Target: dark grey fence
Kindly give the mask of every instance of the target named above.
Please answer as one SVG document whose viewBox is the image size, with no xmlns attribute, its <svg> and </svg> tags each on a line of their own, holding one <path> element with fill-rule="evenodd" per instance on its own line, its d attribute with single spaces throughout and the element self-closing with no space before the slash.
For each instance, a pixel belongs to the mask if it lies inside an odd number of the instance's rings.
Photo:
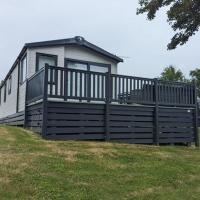
<svg viewBox="0 0 200 200">
<path fill-rule="evenodd" d="M 163 105 L 183 105 L 181 106 L 188 105 L 195 105 L 195 87 L 193 84 L 189 84 L 176 82 L 163 81 L 156 79 L 150 79 L 137 77 L 118 75 L 111 74 L 111 88 L 112 100 L 113 102 L 128 103 L 154 104 L 155 104 L 157 95 L 158 104 Z"/>
<path fill-rule="evenodd" d="M 7 116 L 8 117 L 2 118 L 0 120 L 0 124 L 4 124 L 14 126 L 20 126 L 24 125 L 24 117 L 25 119 L 24 111 L 20 112 L 19 112 L 15 114 Z"/>
<path fill-rule="evenodd" d="M 47 97 L 52 98 L 57 98 L 66 100 L 71 99 L 83 101 L 84 100 L 89 101 L 103 101 L 116 102 L 122 104 L 128 104 L 135 103 L 147 105 L 153 105 L 157 103 L 160 105 L 181 106 L 193 106 L 196 104 L 195 89 L 195 85 L 186 83 L 163 81 L 156 79 L 152 79 L 130 76 L 119 75 L 107 73 L 103 73 L 73 69 L 50 66 L 46 66 L 47 74 L 47 84 L 44 83 L 44 69 L 40 71 L 27 81 L 27 102 L 30 103 L 42 98 L 44 93 L 44 88 L 47 92 Z"/>
<path fill-rule="evenodd" d="M 88 71 L 57 67 L 49 66 L 48 69 L 48 97 L 55 98 L 62 98 L 65 100 L 70 99 L 74 99 L 92 101 L 106 101 L 107 98 L 111 102 L 117 102 L 123 104 L 128 104 L 135 103 L 151 105 L 156 103 L 157 100 L 160 105 L 187 106 L 194 105 L 196 101 L 195 96 L 195 86 L 192 84 L 182 83 L 176 82 L 162 81 L 155 79 L 151 79 L 138 77 L 119 75 L 107 73 L 103 73 Z"/>
<path fill-rule="evenodd" d="M 106 95 L 106 79 L 107 74 L 103 73 L 86 71 L 82 70 L 68 69 L 67 68 L 53 67 L 52 66 L 48 68 L 48 97 L 53 98 L 62 98 L 66 100 L 69 99 L 74 99 L 92 101 L 105 101 Z"/>
<path fill-rule="evenodd" d="M 44 94 L 44 69 L 41 70 L 33 76 L 27 81 L 27 86 L 26 99 L 26 103 L 29 104 L 35 101 L 42 99 Z"/>
<path fill-rule="evenodd" d="M 159 115 L 158 126 L 159 132 L 157 136 L 155 129 L 156 123 L 155 106 L 143 106 L 115 105 L 110 105 L 109 120 L 109 140 L 113 141 L 144 144 L 165 144 L 188 143 L 196 142 L 196 136 L 194 120 L 195 116 L 195 109 L 179 108 L 170 108 L 159 106 L 159 110 L 158 117 Z M 46 132 L 45 137 L 50 139 L 85 140 L 107 140 L 108 136 L 107 137 L 108 132 L 106 130 L 106 110 L 104 104 L 97 104 L 61 102 L 49 102 L 47 107 Z"/>
<path fill-rule="evenodd" d="M 120 75 L 112 74 L 111 77 L 111 101 L 115 102 L 124 103 L 140 103 L 153 104 L 155 101 L 155 97 L 154 99 L 155 93 L 155 81 L 154 79 L 150 79 L 138 77 Z"/>
<path fill-rule="evenodd" d="M 195 140 L 196 145 L 199 145 L 197 125 L 198 121 L 196 89 L 195 85 L 183 83 L 165 81 L 161 81 L 157 79 L 151 79 L 129 76 L 110 74 L 110 72 L 104 73 L 95 72 L 58 67 L 50 66 L 46 65 L 44 69 L 39 72 L 29 79 L 27 85 L 27 90 L 26 105 L 43 98 L 43 102 L 39 107 L 33 109 L 27 105 L 25 112 L 25 125 L 33 128 L 42 133 L 44 137 L 60 138 L 73 139 L 105 139 L 107 140 L 119 138 L 122 142 L 126 140 L 135 143 L 155 143 L 153 144 L 184 142 L 189 143 Z M 83 103 L 64 103 L 60 102 L 56 103 L 51 107 L 48 98 L 67 100 L 75 100 Z M 92 114 L 96 111 L 96 107 L 102 107 L 95 115 Z M 134 105 L 118 105 L 121 104 L 141 104 L 140 106 Z M 67 108 L 68 105 L 76 107 L 71 110 Z M 97 102 L 105 102 L 105 104 L 97 104 Z M 99 132 L 95 135 L 91 134 L 96 131 Z M 81 114 L 80 107 L 85 114 Z M 84 102 L 93 102 L 93 104 L 89 104 Z M 78 128 L 72 128 L 71 126 L 80 127 Z M 129 111 L 135 109 L 133 113 Z M 122 134 L 118 134 L 118 129 Z M 140 134 L 140 130 L 145 135 Z M 80 133 L 84 131 L 84 135 Z"/>
</svg>

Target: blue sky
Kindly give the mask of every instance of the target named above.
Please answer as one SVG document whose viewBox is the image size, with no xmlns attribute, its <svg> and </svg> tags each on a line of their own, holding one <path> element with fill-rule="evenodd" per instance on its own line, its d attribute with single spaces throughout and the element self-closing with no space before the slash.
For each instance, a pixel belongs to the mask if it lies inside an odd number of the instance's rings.
<svg viewBox="0 0 200 200">
<path fill-rule="evenodd" d="M 179 68 L 187 75 L 190 70 L 200 67 L 200 32 L 195 35 L 186 45 L 172 51 L 167 51 L 167 45 L 174 33 L 166 21 L 166 10 L 162 9 L 158 14 L 156 20 L 151 22 L 147 21 L 145 15 L 136 16 L 136 11 L 138 4 L 138 0 L 83 0 L 36 0 L 32 1 L 22 0 L 7 0 L 5 1 L 0 1 L 0 25 L 1 29 L 0 36 L 0 81 L 4 78 L 24 44 L 24 43 L 37 41 L 57 39 L 73 37 L 77 35 L 83 36 L 89 41 L 113 53 L 123 57 L 125 62 L 119 65 L 119 73 L 147 77 L 157 77 L 166 66 L 173 64 Z"/>
</svg>

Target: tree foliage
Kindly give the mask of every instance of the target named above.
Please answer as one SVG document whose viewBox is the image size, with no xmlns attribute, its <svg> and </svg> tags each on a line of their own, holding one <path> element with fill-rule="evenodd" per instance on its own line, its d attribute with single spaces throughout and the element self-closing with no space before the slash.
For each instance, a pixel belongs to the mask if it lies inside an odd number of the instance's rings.
<svg viewBox="0 0 200 200">
<path fill-rule="evenodd" d="M 190 75 L 192 82 L 194 82 L 196 84 L 197 88 L 198 92 L 197 90 L 198 96 L 199 98 L 200 96 L 200 69 L 197 68 L 197 69 L 190 71 Z"/>
<path fill-rule="evenodd" d="M 140 7 L 137 11 L 137 14 L 140 14 L 147 13 L 147 18 L 152 21 L 155 17 L 158 10 L 163 7 L 167 7 L 169 8 L 167 12 L 168 21 L 172 28 L 176 33 L 175 34 L 172 38 L 170 43 L 168 44 L 168 48 L 169 50 L 174 49 L 179 45 L 184 45 L 192 35 L 193 35 L 199 30 L 200 22 L 200 0 L 139 0 L 139 3 Z"/>
<path fill-rule="evenodd" d="M 185 78 L 181 70 L 180 69 L 176 69 L 175 67 L 171 65 L 171 66 L 165 68 L 161 74 L 161 76 L 159 77 L 161 80 L 172 81 L 185 81 Z"/>
</svg>

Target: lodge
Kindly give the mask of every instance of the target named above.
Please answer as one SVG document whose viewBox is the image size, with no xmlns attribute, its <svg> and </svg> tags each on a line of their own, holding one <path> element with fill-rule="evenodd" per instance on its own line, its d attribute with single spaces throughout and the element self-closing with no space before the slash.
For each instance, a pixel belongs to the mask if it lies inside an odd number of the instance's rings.
<svg viewBox="0 0 200 200">
<path fill-rule="evenodd" d="M 76 36 L 77 37 L 66 39 L 49 41 L 30 43 L 25 44 L 18 57 L 0 86 L 0 124 L 4 124 L 22 126 L 40 134 L 46 139 L 67 140 L 101 140 L 145 144 L 190 144 L 194 142 L 198 147 L 197 102 L 196 88 L 194 84 L 187 83 L 164 81 L 154 79 L 131 76 L 127 76 L 118 74 L 118 63 L 123 62 L 121 58 L 89 42 L 82 37 Z"/>
</svg>

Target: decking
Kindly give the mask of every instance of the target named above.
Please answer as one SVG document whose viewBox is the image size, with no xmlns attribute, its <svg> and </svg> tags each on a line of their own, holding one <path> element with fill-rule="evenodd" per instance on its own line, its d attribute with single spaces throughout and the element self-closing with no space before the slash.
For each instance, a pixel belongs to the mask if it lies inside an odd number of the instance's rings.
<svg viewBox="0 0 200 200">
<path fill-rule="evenodd" d="M 126 76 L 107 73 L 94 72 L 51 66 L 46 66 L 27 81 L 27 87 L 25 117 L 25 126 L 41 134 L 44 138 L 51 139 L 97 140 L 101 140 L 146 144 L 174 144 L 178 143 L 191 144 L 193 141 L 198 146 L 197 114 L 196 89 L 196 85 L 176 82 L 161 81 L 157 79 L 150 79 L 131 76 Z"/>
</svg>

